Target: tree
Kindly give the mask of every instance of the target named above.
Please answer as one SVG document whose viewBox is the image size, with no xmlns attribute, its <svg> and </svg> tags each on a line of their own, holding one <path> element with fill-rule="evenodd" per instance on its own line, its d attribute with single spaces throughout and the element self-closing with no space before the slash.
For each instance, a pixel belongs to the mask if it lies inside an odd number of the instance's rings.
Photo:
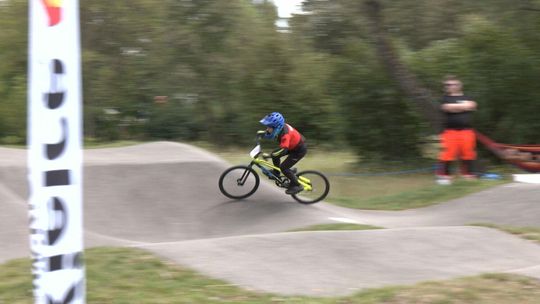
<svg viewBox="0 0 540 304">
<path fill-rule="evenodd" d="M 2 64 L 0 71 L 0 141 L 7 141 L 7 143 L 18 144 L 25 142 L 26 134 L 26 118 L 27 100 L 26 96 L 27 84 L 26 74 L 27 62 L 27 2 L 20 0 L 11 0 L 0 3 L 0 50 L 0 60 Z"/>
<path fill-rule="evenodd" d="M 380 61 L 384 64 L 387 71 L 404 92 L 416 103 L 418 109 L 426 120 L 430 123 L 432 129 L 436 132 L 440 131 L 441 127 L 441 121 L 440 112 L 433 103 L 435 99 L 433 94 L 427 89 L 421 85 L 415 75 L 401 62 L 384 29 L 384 22 L 381 15 L 381 7 L 378 1 L 374 0 L 365 1 L 366 10 L 370 21 L 371 32 L 374 39 Z"/>
<path fill-rule="evenodd" d="M 389 78 L 383 67 L 376 59 L 376 54 L 368 43 L 359 41 L 357 43 L 348 47 L 347 56 L 338 61 L 331 83 L 332 92 L 340 106 L 339 115 L 344 133 L 350 144 L 363 159 L 401 159 L 416 158 L 420 155 L 418 142 L 423 130 L 421 121 L 409 105 L 406 97 L 402 95 L 399 89 Z"/>
</svg>

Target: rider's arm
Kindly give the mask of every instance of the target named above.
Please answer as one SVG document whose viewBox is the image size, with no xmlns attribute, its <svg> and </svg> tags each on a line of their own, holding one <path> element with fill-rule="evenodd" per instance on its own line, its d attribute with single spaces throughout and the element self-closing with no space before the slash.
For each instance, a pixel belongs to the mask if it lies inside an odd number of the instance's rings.
<svg viewBox="0 0 540 304">
<path fill-rule="evenodd" d="M 284 148 L 280 148 L 275 150 L 271 153 L 271 156 L 274 158 L 279 158 L 287 154 L 288 153 L 288 149 Z"/>
</svg>

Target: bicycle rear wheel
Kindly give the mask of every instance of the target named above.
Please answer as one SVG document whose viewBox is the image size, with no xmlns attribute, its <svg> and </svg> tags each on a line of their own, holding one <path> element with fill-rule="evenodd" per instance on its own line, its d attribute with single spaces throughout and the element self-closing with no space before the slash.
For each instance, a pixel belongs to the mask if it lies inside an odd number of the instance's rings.
<svg viewBox="0 0 540 304">
<path fill-rule="evenodd" d="M 300 203 L 305 204 L 311 204 L 316 203 L 324 199 L 328 195 L 330 188 L 330 184 L 327 178 L 321 173 L 317 171 L 309 170 L 311 171 L 304 171 L 297 174 L 298 177 L 302 177 L 307 178 L 312 189 L 310 190 L 305 190 L 297 194 L 292 195 L 293 198 Z"/>
<path fill-rule="evenodd" d="M 223 172 L 219 179 L 219 190 L 226 196 L 233 199 L 243 199 L 252 195 L 258 188 L 260 181 L 258 174 L 250 167 L 242 165 L 238 166 L 235 166 L 228 169 Z"/>
</svg>

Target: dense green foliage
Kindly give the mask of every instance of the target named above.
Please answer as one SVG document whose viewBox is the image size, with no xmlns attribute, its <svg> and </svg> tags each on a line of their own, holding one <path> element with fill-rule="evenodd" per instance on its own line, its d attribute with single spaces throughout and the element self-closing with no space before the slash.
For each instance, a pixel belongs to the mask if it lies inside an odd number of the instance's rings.
<svg viewBox="0 0 540 304">
<path fill-rule="evenodd" d="M 220 145 L 249 143 L 258 127 L 258 120 L 268 112 L 279 111 L 314 144 L 349 145 L 364 156 L 393 158 L 419 155 L 418 145 L 431 131 L 418 110 L 383 67 L 369 31 L 364 1 L 348 0 L 308 0 L 303 3 L 306 14 L 293 16 L 287 33 L 275 30 L 276 10 L 269 1 L 232 0 L 228 1 L 206 0 L 115 0 L 81 1 L 85 135 L 99 140 L 136 139 L 206 140 Z M 387 30 L 400 58 L 426 87 L 441 93 L 440 80 L 447 73 L 459 74 L 464 81 L 466 92 L 474 97 L 479 104 L 476 123 L 479 130 L 500 141 L 512 143 L 540 143 L 539 94 L 536 86 L 540 81 L 540 0 L 521 1 L 409 0 L 398 1 L 380 0 Z M 0 141 L 6 143 L 24 142 L 26 108 L 27 0 L 3 0 L 0 5 Z M 154 103 L 154 96 L 168 96 L 167 104 Z"/>
</svg>

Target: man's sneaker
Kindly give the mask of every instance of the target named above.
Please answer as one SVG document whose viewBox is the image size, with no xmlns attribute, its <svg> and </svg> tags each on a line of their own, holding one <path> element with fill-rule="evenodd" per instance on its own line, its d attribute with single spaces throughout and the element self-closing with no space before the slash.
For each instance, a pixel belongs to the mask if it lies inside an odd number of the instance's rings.
<svg viewBox="0 0 540 304">
<path fill-rule="evenodd" d="M 299 185 L 295 185 L 297 186 L 292 186 L 287 189 L 285 193 L 290 195 L 299 193 L 300 192 L 304 190 L 303 186 Z"/>
</svg>

